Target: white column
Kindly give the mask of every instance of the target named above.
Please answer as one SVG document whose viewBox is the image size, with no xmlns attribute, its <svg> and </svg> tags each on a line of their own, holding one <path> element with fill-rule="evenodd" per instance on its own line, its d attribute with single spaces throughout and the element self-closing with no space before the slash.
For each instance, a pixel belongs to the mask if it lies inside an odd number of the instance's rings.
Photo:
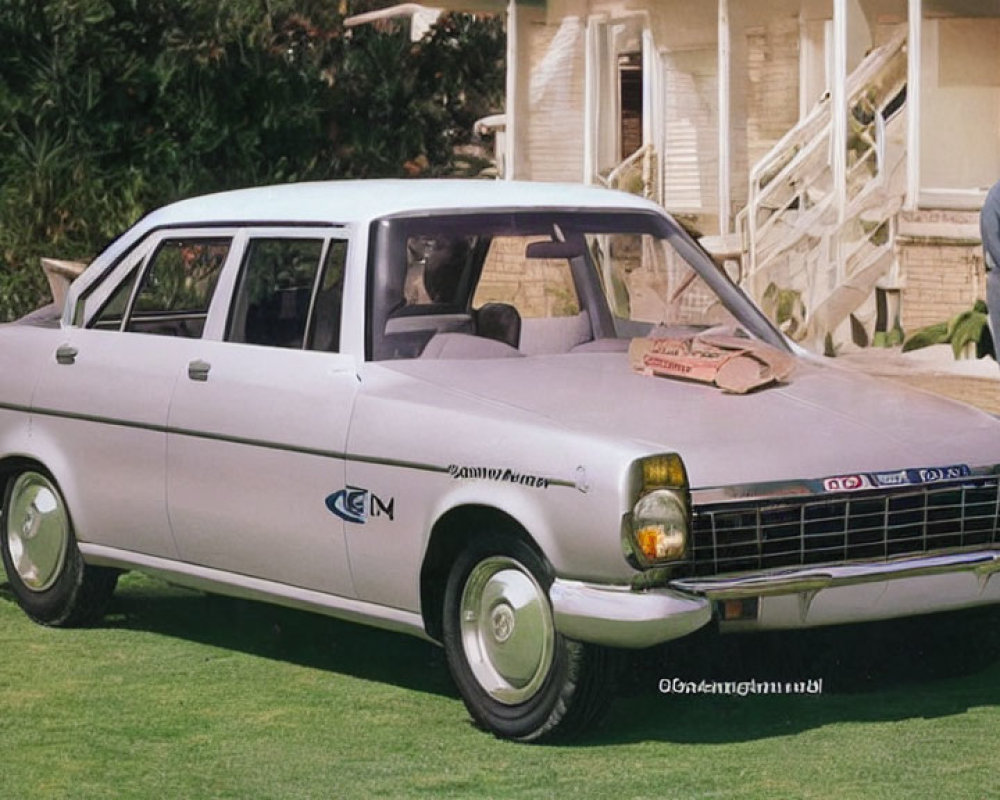
<svg viewBox="0 0 1000 800">
<path fill-rule="evenodd" d="M 906 102 L 907 108 L 907 186 L 905 208 L 912 210 L 916 208 L 919 202 L 920 182 L 920 124 L 922 24 L 922 0 L 908 0 L 908 30 L 907 53 L 908 65 Z"/>
<path fill-rule="evenodd" d="M 653 143 L 653 118 L 655 111 L 654 91 L 656 62 L 655 53 L 655 43 L 648 16 L 644 14 L 642 18 L 643 23 L 642 36 L 642 53 L 643 87 L 642 109 L 643 119 L 642 145 L 648 145 Z"/>
<path fill-rule="evenodd" d="M 518 117 L 519 94 L 518 33 L 518 16 L 516 0 L 509 0 L 508 4 L 506 26 L 505 141 L 504 170 L 503 179 L 512 180 L 515 176 L 515 168 L 520 127 Z"/>
<path fill-rule="evenodd" d="M 799 69 L 798 73 L 799 83 L 799 121 L 805 117 L 809 109 L 808 86 L 809 67 L 813 57 L 813 46 L 808 36 L 807 20 L 804 13 L 801 9 L 798 17 L 799 39 Z"/>
<path fill-rule="evenodd" d="M 834 0 L 833 35 L 833 73 L 831 85 L 831 163 L 838 223 L 844 223 L 846 208 L 846 176 L 847 108 L 846 86 L 847 74 L 847 0 Z"/>
<path fill-rule="evenodd" d="M 587 20 L 585 32 L 584 111 L 584 145 L 583 184 L 588 185 L 593 184 L 597 169 L 597 164 L 599 97 L 599 83 L 600 67 L 598 61 L 600 54 L 597 44 L 597 35 L 599 27 L 594 17 L 590 16 Z"/>
<path fill-rule="evenodd" d="M 730 77 L 731 55 L 729 9 L 728 0 L 718 0 L 718 54 L 717 59 L 718 89 L 718 210 L 720 235 L 729 234 L 731 222 L 730 119 Z"/>
</svg>

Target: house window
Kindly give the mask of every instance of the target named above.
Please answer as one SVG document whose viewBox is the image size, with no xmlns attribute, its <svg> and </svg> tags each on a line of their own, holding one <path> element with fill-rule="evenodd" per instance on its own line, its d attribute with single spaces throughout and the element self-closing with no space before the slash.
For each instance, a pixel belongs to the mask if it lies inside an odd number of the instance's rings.
<svg viewBox="0 0 1000 800">
<path fill-rule="evenodd" d="M 619 55 L 618 62 L 620 109 L 620 158 L 624 160 L 641 148 L 643 143 L 643 77 L 641 52 L 633 52 Z"/>
</svg>

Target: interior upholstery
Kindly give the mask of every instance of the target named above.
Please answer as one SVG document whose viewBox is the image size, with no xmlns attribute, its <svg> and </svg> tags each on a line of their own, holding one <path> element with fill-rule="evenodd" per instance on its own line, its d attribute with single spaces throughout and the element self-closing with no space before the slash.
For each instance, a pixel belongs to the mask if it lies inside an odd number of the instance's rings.
<svg viewBox="0 0 1000 800">
<path fill-rule="evenodd" d="M 496 340 L 462 333 L 440 333 L 433 336 L 424 348 L 420 356 L 421 358 L 444 359 L 477 359 L 518 357 L 523 355 L 508 344 Z"/>
<path fill-rule="evenodd" d="M 527 355 L 553 354 L 570 352 L 575 347 L 594 338 L 589 313 L 585 309 L 575 316 L 526 319 L 523 323 L 519 349 Z"/>
<path fill-rule="evenodd" d="M 520 315 L 514 306 L 504 303 L 491 302 L 484 305 L 475 312 L 476 334 L 482 337 L 505 343 L 515 348 L 519 347 L 522 323 Z"/>
</svg>

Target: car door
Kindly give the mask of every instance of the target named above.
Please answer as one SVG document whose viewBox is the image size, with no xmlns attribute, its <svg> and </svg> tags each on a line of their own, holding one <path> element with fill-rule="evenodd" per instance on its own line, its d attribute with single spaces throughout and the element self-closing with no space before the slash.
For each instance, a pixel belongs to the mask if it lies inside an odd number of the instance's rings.
<svg viewBox="0 0 1000 800">
<path fill-rule="evenodd" d="M 215 287 L 229 253 L 233 231 L 177 231 L 154 233 L 129 254 L 79 304 L 80 325 L 64 328 L 42 372 L 32 398 L 32 433 L 40 451 L 49 453 L 50 466 L 66 495 L 78 537 L 83 542 L 172 559 L 178 554 L 168 523 L 164 496 L 167 410 L 175 382 L 209 319 Z"/>
<path fill-rule="evenodd" d="M 216 340 L 201 340 L 174 389 L 168 417 L 167 458 L 167 499 L 171 524 L 183 561 L 222 571 L 345 596 L 354 596 L 344 538 L 344 520 L 337 512 L 336 497 L 344 488 L 344 452 L 350 415 L 358 385 L 355 358 L 338 352 L 343 274 L 348 241 L 341 231 L 299 229 L 251 229 L 246 234 L 227 319 Z"/>
</svg>

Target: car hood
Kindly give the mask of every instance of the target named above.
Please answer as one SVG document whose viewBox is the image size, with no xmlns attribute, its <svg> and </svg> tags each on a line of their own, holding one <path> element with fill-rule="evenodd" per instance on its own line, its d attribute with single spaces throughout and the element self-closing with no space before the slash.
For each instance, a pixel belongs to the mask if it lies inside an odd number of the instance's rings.
<svg viewBox="0 0 1000 800">
<path fill-rule="evenodd" d="M 1000 421 L 981 411 L 928 393 L 807 358 L 799 358 L 789 382 L 744 395 L 725 394 L 712 386 L 633 373 L 623 353 L 577 354 L 469 361 L 419 360 L 386 364 L 390 369 L 450 391 L 527 411 L 561 426 L 605 436 L 626 437 L 653 451 L 679 452 L 687 466 L 691 485 L 696 488 L 756 482 L 822 478 L 855 473 L 956 465 L 985 466 L 1000 461 Z"/>
</svg>

